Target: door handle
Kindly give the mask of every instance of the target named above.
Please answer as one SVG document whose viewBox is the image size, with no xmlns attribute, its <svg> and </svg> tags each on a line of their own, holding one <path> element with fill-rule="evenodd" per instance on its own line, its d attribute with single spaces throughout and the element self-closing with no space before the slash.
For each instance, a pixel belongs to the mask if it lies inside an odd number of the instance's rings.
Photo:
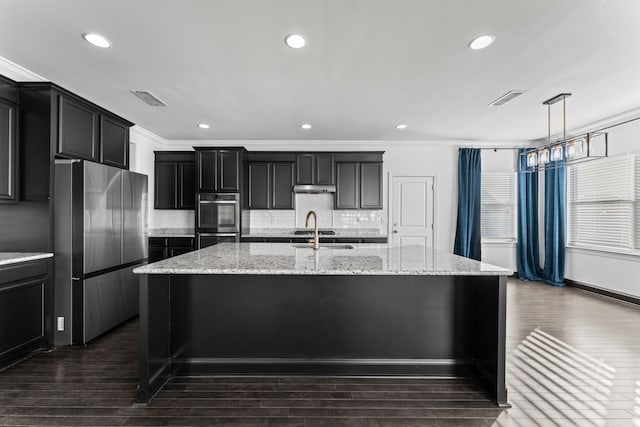
<svg viewBox="0 0 640 427">
<path fill-rule="evenodd" d="M 397 230 L 393 230 L 393 233 L 398 233 L 398 231 Z"/>
</svg>

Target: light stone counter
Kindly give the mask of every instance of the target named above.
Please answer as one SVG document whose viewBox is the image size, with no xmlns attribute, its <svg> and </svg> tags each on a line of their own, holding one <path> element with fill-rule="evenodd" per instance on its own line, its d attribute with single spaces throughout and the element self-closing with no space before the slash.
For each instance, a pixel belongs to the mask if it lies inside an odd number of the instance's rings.
<svg viewBox="0 0 640 427">
<path fill-rule="evenodd" d="M 8 252 L 0 252 L 0 266 L 4 266 L 24 262 L 31 261 L 53 257 L 53 253 L 30 253 Z"/>
<path fill-rule="evenodd" d="M 195 237 L 195 232 L 193 228 L 160 228 L 156 229 L 148 229 L 148 237 L 161 237 L 159 238 L 168 237 Z"/>
<path fill-rule="evenodd" d="M 311 248 L 297 248 L 288 243 L 224 243 L 164 260 L 134 269 L 134 273 L 143 274 L 198 274 L 269 275 L 446 275 L 483 276 L 512 275 L 512 270 L 480 262 L 448 253 L 418 246 L 394 246 L 386 244 L 353 244 L 353 249 L 340 249 L 340 244 L 332 245 L 328 244 L 322 249 L 316 251 Z"/>
</svg>

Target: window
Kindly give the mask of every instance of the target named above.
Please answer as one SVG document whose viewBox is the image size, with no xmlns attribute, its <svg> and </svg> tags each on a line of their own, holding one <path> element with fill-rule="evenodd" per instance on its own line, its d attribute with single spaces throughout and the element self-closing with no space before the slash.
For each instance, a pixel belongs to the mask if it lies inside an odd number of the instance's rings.
<svg viewBox="0 0 640 427">
<path fill-rule="evenodd" d="M 640 251 L 640 162 L 637 155 L 631 154 L 596 160 L 569 166 L 567 185 L 568 244 L 572 246 L 595 247 L 602 250 L 631 252 Z"/>
<path fill-rule="evenodd" d="M 483 172 L 481 179 L 481 234 L 483 242 L 498 241 L 507 241 L 512 242 L 516 240 L 516 191 L 517 174 L 514 172 Z"/>
</svg>

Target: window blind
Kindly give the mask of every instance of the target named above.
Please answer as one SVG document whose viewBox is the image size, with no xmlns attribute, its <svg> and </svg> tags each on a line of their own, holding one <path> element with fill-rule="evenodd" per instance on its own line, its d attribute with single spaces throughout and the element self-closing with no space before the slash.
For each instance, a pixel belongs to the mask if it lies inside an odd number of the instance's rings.
<svg viewBox="0 0 640 427">
<path fill-rule="evenodd" d="M 605 248 L 632 250 L 640 249 L 640 202 L 640 186 L 637 182 L 640 178 L 640 165 L 636 155 L 626 155 L 600 159 L 584 163 L 568 166 L 568 244 L 576 246 L 597 246 Z"/>
<path fill-rule="evenodd" d="M 513 172 L 483 172 L 481 179 L 481 234 L 483 240 L 506 240 L 513 241 L 516 237 L 516 174 Z"/>
</svg>

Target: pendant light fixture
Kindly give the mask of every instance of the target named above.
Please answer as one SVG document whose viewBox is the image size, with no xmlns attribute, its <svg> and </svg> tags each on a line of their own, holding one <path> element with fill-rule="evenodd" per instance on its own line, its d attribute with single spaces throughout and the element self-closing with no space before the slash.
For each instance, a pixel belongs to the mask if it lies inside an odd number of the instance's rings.
<svg viewBox="0 0 640 427">
<path fill-rule="evenodd" d="M 538 148 L 533 148 L 521 154 L 525 157 L 525 168 L 520 170 L 522 172 L 534 172 L 541 169 L 550 168 L 554 168 L 560 165 L 563 160 L 570 164 L 576 162 L 595 159 L 608 156 L 608 140 L 607 133 L 603 132 L 592 132 L 571 138 L 567 138 L 566 131 L 566 99 L 571 96 L 571 93 L 561 93 L 541 103 L 547 106 L 548 114 L 548 132 L 546 145 Z M 563 107 L 563 130 L 562 139 L 555 142 L 551 142 L 551 106 L 562 101 Z"/>
</svg>

